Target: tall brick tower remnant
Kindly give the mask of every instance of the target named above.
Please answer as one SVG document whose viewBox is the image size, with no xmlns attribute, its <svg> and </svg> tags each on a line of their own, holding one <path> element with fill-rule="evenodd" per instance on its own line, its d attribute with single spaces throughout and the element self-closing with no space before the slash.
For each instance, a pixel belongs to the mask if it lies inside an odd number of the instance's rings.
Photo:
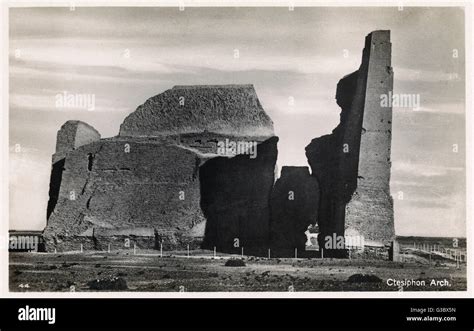
<svg viewBox="0 0 474 331">
<path fill-rule="evenodd" d="M 312 169 L 312 175 L 316 177 L 320 183 L 321 197 L 319 209 L 320 245 L 324 245 L 327 237 L 341 237 L 346 233 L 357 234 L 370 244 L 386 244 L 394 238 L 393 202 L 390 193 L 390 175 L 391 161 L 390 156 L 392 124 L 392 107 L 382 107 L 381 99 L 390 97 L 393 86 L 393 73 L 391 65 L 391 54 L 390 31 L 374 31 L 366 37 L 361 66 L 357 71 L 340 80 L 337 87 L 336 100 L 341 109 L 341 121 L 331 134 L 314 139 L 306 148 L 306 154 Z"/>
</svg>

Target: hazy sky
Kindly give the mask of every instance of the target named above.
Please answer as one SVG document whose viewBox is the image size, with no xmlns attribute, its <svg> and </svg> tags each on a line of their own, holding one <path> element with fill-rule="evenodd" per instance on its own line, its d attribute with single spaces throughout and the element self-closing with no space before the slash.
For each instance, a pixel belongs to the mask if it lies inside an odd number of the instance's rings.
<svg viewBox="0 0 474 331">
<path fill-rule="evenodd" d="M 366 34 L 377 29 L 390 29 L 392 38 L 392 63 L 395 75 L 394 93 L 419 94 L 421 109 L 393 108 L 392 193 L 395 203 L 396 234 L 403 235 L 465 236 L 465 138 L 464 11 L 458 8 L 366 8 L 286 8 L 185 8 L 184 12 L 175 8 L 77 8 L 73 11 L 66 8 L 10 8 L 10 227 L 17 229 L 41 229 L 45 224 L 49 178 L 57 131 L 64 122 L 71 119 L 82 120 L 92 125 L 105 137 L 115 136 L 124 117 L 148 98 L 176 85 L 199 84 L 253 84 L 264 108 L 274 121 L 276 134 L 280 137 L 278 165 L 307 165 L 304 148 L 313 138 L 329 133 L 338 124 L 340 110 L 334 99 L 337 82 L 345 75 L 358 69 Z M 95 110 L 55 107 L 56 96 L 64 92 L 75 94 L 94 94 Z"/>
</svg>

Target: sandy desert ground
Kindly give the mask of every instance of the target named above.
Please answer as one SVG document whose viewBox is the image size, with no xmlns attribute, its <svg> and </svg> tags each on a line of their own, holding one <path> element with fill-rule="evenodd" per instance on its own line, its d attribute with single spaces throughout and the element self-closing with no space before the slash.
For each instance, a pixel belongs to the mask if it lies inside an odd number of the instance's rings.
<svg viewBox="0 0 474 331">
<path fill-rule="evenodd" d="M 192 251 L 188 257 L 186 252 L 166 252 L 162 257 L 155 251 L 140 251 L 135 254 L 131 251 L 108 252 L 41 253 L 10 253 L 10 292 L 20 292 L 109 291 L 130 291 L 165 292 L 188 291 L 192 292 L 215 291 L 276 291 L 280 292 L 293 291 L 399 291 L 401 287 L 387 283 L 387 279 L 425 281 L 425 285 L 404 287 L 403 291 L 466 291 L 466 265 L 458 266 L 448 261 L 430 261 L 414 256 L 407 256 L 405 263 L 378 260 L 320 259 L 272 259 L 234 256 L 219 254 L 214 258 L 213 252 L 203 251 Z M 227 261 L 236 259 L 243 260 L 246 266 L 226 266 Z"/>
</svg>

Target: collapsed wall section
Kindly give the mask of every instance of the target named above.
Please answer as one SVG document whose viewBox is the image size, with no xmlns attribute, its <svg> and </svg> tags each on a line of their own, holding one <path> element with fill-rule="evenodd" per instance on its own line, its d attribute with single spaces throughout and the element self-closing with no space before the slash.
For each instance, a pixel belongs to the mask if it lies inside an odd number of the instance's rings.
<svg viewBox="0 0 474 331">
<path fill-rule="evenodd" d="M 281 253 L 285 249 L 289 249 L 290 254 L 293 253 L 295 248 L 302 252 L 305 248 L 305 244 L 307 240 L 305 233 L 309 226 L 316 226 L 318 218 L 318 210 L 320 195 L 319 185 L 318 181 L 315 177 L 310 175 L 308 167 L 283 166 L 281 170 L 281 176 L 276 182 L 272 191 L 270 203 L 271 209 L 271 246 L 273 251 Z"/>
<path fill-rule="evenodd" d="M 270 230 L 270 214 L 269 201 L 274 181 L 274 172 L 277 156 L 277 137 L 273 137 L 258 144 L 255 158 L 244 154 L 231 157 L 216 157 L 209 160 L 202 165 L 199 172 L 201 187 L 201 208 L 207 220 L 203 248 L 211 249 L 215 246 L 218 251 L 240 253 L 242 246 L 249 250 L 257 248 L 267 248 Z"/>
</svg>

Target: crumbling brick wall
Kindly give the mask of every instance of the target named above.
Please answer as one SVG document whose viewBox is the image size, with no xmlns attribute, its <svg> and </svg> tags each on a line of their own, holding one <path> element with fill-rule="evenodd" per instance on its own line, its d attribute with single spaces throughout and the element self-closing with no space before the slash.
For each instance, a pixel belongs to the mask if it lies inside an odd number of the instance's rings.
<svg viewBox="0 0 474 331">
<path fill-rule="evenodd" d="M 345 229 L 353 229 L 369 240 L 386 242 L 392 239 L 394 234 L 393 206 L 389 191 L 390 169 L 391 117 L 391 108 L 381 108 L 380 95 L 392 91 L 393 81 L 393 73 L 390 65 L 391 48 L 389 31 L 374 31 L 366 37 L 365 47 L 363 51 L 362 62 L 359 70 L 341 79 L 337 86 L 336 99 L 342 110 L 340 123 L 331 134 L 314 139 L 306 148 L 306 154 L 314 176 L 320 181 L 321 199 L 319 210 L 319 223 L 321 232 L 319 243 L 323 248 L 328 236 L 344 236 Z M 337 254 L 342 252 L 332 252 Z"/>
<path fill-rule="evenodd" d="M 176 87 L 148 100 L 125 120 L 117 137 L 102 139 L 96 130 L 84 123 L 76 121 L 67 122 L 58 133 L 57 152 L 53 157 L 47 225 L 44 233 L 48 250 L 77 250 L 81 242 L 88 242 L 88 247 L 105 247 L 100 243 L 107 235 L 92 237 L 93 233 L 106 233 L 99 229 L 119 230 L 141 227 L 154 229 L 156 238 L 169 250 L 197 246 L 196 242 L 204 240 L 209 247 L 216 246 L 223 251 L 232 248 L 234 243 L 227 238 L 238 236 L 248 246 L 267 240 L 269 231 L 269 197 L 274 178 L 277 138 L 273 136 L 273 124 L 261 106 L 252 85 L 219 87 L 199 86 Z M 222 156 L 216 152 L 217 141 L 224 139 L 249 141 L 259 143 L 255 159 L 246 155 Z M 237 233 L 229 231 L 236 226 L 231 216 L 237 214 L 240 226 Z M 220 194 L 211 194 L 212 180 L 211 176 L 220 179 L 212 190 Z M 214 237 L 209 235 L 216 223 L 220 229 Z M 185 102 L 181 104 L 180 96 L 185 96 Z M 220 208 L 224 208 L 226 213 L 219 213 Z"/>
<path fill-rule="evenodd" d="M 375 31 L 369 35 L 366 41 L 366 48 L 370 48 L 367 73 L 366 92 L 360 148 L 357 184 L 357 189 L 346 208 L 346 217 L 345 228 L 358 230 L 367 240 L 386 243 L 394 239 L 394 227 L 393 202 L 390 193 L 391 147 L 392 131 L 392 107 L 382 107 L 381 99 L 382 95 L 388 96 L 393 89 L 393 73 L 391 65 L 391 47 L 389 31 Z"/>
<path fill-rule="evenodd" d="M 86 145 L 92 142 L 100 140 L 101 137 L 99 132 L 94 128 L 88 124 L 84 122 L 80 121 L 67 121 L 60 129 L 57 134 L 56 152 L 56 156 L 63 155 L 69 151 L 73 150 L 81 146 Z"/>
<path fill-rule="evenodd" d="M 115 139 L 106 139 L 86 145 L 68 153 L 65 160 L 57 203 L 49 218 L 45 234 L 48 243 L 59 248 L 63 246 L 52 239 L 63 237 L 64 249 L 69 249 L 67 237 L 77 236 L 95 227 L 111 228 L 150 227 L 166 232 L 173 229 L 177 235 L 168 239 L 176 246 L 191 238 L 184 238 L 186 234 L 194 232 L 204 220 L 199 204 L 200 198 L 198 173 L 200 161 L 196 154 L 165 141 L 149 141 L 145 139 Z"/>
</svg>

